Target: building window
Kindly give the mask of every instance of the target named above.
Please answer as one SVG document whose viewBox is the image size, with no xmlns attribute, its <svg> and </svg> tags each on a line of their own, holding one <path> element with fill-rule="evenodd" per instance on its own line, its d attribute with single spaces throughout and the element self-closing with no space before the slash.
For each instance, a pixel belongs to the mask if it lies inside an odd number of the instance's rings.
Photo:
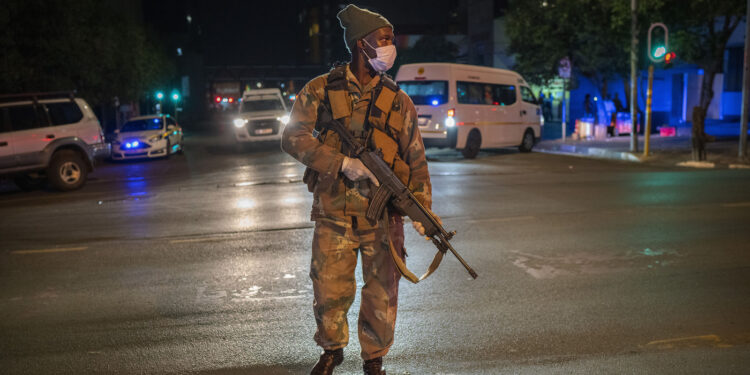
<svg viewBox="0 0 750 375">
<path fill-rule="evenodd" d="M 725 91 L 736 92 L 741 92 L 742 88 L 743 51 L 744 52 L 742 47 L 733 47 L 727 49 L 728 55 L 726 59 L 726 65 L 724 79 L 724 83 Z"/>
<path fill-rule="evenodd" d="M 511 85 L 491 84 L 487 83 L 469 82 L 457 81 L 457 97 L 460 104 L 498 105 L 505 106 L 510 105 L 516 102 L 516 93 L 515 86 Z"/>
</svg>

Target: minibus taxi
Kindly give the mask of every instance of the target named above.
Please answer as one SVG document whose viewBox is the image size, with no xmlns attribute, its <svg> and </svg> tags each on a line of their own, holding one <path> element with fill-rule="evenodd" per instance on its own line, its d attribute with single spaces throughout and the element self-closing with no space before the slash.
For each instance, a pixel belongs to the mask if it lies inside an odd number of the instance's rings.
<svg viewBox="0 0 750 375">
<path fill-rule="evenodd" d="M 461 150 L 465 158 L 475 158 L 480 149 L 498 148 L 517 146 L 523 152 L 529 152 L 540 137 L 543 124 L 542 111 L 536 98 L 521 75 L 510 70 L 451 63 L 417 63 L 401 65 L 396 76 L 397 83 L 411 98 L 417 109 L 419 129 L 426 147 L 447 147 Z"/>
</svg>

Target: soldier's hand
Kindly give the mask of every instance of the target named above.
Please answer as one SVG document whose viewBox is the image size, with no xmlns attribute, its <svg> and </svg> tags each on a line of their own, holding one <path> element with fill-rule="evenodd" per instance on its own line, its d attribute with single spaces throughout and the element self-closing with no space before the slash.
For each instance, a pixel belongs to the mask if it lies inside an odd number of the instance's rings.
<svg viewBox="0 0 750 375">
<path fill-rule="evenodd" d="M 422 223 L 413 221 L 412 225 L 417 232 L 422 236 L 425 236 L 425 231 L 424 227 Z M 437 222 L 441 225 L 442 225 L 442 221 L 439 216 L 430 211 L 430 212 Z M 426 240 L 431 240 L 431 238 L 429 237 L 425 237 Z"/>
<path fill-rule="evenodd" d="M 379 186 L 379 182 L 369 169 L 358 159 L 353 158 L 345 157 L 341 168 L 341 172 L 349 179 L 353 181 L 358 181 L 368 179 L 377 186 Z"/>
</svg>

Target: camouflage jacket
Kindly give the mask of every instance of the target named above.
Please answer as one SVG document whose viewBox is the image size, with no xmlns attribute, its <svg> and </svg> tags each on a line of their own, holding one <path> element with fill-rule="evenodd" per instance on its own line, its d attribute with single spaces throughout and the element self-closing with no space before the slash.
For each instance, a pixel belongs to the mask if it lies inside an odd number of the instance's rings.
<svg viewBox="0 0 750 375">
<path fill-rule="evenodd" d="M 314 189 L 314 199 L 311 215 L 312 221 L 322 217 L 341 218 L 349 216 L 364 216 L 375 187 L 367 180 L 355 182 L 348 180 L 340 171 L 345 156 L 342 152 L 341 142 L 322 142 L 314 136 L 319 107 L 325 99 L 325 88 L 329 73 L 313 78 L 298 94 L 290 116 L 290 120 L 282 135 L 282 149 L 299 161 L 319 173 L 317 182 Z M 401 129 L 394 137 L 398 144 L 398 154 L 409 167 L 410 176 L 407 185 L 418 200 L 427 208 L 431 208 L 431 184 L 422 140 L 417 124 L 417 113 L 412 101 L 404 91 L 400 89 L 392 103 L 391 117 L 402 120 Z M 343 119 L 345 126 L 349 127 L 352 119 L 358 111 L 361 119 L 366 110 L 380 78 L 376 76 L 363 88 L 347 65 L 346 72 L 348 92 L 352 105 L 352 115 Z"/>
</svg>

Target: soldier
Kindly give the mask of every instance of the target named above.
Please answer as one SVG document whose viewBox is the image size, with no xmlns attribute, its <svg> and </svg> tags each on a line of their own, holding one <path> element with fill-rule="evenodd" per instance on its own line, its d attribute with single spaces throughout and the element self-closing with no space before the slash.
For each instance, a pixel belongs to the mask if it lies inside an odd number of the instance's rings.
<svg viewBox="0 0 750 375">
<path fill-rule="evenodd" d="M 314 196 L 311 218 L 315 223 L 310 274 L 314 292 L 313 310 L 317 326 L 314 340 L 324 350 L 311 374 L 330 374 L 343 360 L 343 348 L 349 343 L 347 313 L 355 297 L 356 288 L 355 273 L 358 254 L 362 256 L 363 282 L 358 330 L 364 374 L 385 374 L 381 361 L 393 343 L 397 306 L 398 284 L 401 276 L 392 257 L 390 245 L 403 261 L 404 249 L 403 219 L 397 212 L 389 212 L 383 219 L 371 222 L 365 216 L 369 201 L 379 182 L 358 158 L 353 158 L 334 131 L 328 130 L 318 121 L 321 113 L 327 112 L 325 117 L 340 120 L 361 143 L 380 151 L 397 176 L 403 181 L 426 208 L 431 208 L 431 188 L 424 148 L 417 124 L 416 110 L 411 100 L 384 72 L 391 68 L 396 57 L 393 26 L 379 14 L 350 5 L 337 14 L 351 58 L 348 64 L 338 66 L 309 82 L 298 94 L 282 138 L 282 149 L 308 167 L 304 179 Z M 424 236 L 424 227 L 419 223 L 413 223 L 415 229 Z"/>
</svg>

